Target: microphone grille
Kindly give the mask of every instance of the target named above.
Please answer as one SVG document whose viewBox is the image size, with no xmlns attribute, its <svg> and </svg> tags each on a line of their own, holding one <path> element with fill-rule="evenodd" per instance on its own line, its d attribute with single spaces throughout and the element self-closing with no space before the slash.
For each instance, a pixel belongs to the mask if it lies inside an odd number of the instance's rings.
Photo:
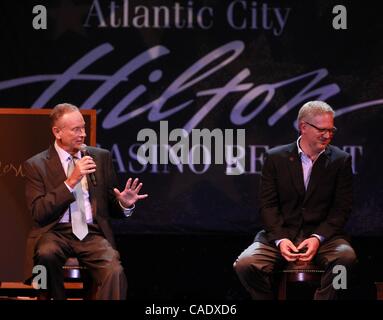
<svg viewBox="0 0 383 320">
<path fill-rule="evenodd" d="M 86 144 L 82 144 L 80 148 L 80 151 L 84 153 L 86 152 L 87 145 Z"/>
</svg>

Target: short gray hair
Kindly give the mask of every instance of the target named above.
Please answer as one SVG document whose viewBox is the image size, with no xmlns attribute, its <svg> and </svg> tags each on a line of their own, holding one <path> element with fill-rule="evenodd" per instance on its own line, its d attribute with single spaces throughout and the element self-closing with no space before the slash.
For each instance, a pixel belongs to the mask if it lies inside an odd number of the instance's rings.
<svg viewBox="0 0 383 320">
<path fill-rule="evenodd" d="M 310 101 L 306 103 L 300 108 L 300 109 L 298 113 L 298 123 L 302 120 L 307 118 L 311 118 L 317 115 L 325 113 L 331 113 L 334 117 L 335 113 L 334 111 L 326 102 L 320 101 Z"/>
<path fill-rule="evenodd" d="M 51 127 L 54 127 L 56 123 L 64 114 L 77 111 L 81 111 L 75 105 L 68 103 L 59 103 L 61 104 L 57 104 L 53 109 L 50 114 Z"/>
</svg>

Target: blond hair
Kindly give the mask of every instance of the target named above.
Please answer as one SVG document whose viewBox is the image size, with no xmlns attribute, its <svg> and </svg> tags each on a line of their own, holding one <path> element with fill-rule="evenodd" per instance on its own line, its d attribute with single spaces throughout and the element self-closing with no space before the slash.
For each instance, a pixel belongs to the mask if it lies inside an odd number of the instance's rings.
<svg viewBox="0 0 383 320">
<path fill-rule="evenodd" d="M 298 113 L 298 118 L 297 119 L 299 124 L 302 120 L 306 119 L 306 120 L 310 119 L 315 116 L 318 115 L 325 113 L 331 113 L 333 117 L 335 114 L 334 110 L 325 102 L 321 101 L 310 101 L 306 103 L 305 103 L 300 109 Z"/>
</svg>

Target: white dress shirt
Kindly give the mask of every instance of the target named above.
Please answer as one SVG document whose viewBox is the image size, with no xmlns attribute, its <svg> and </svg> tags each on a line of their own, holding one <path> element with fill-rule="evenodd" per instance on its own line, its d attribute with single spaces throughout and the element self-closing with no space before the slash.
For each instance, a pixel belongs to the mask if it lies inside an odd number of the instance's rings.
<svg viewBox="0 0 383 320">
<path fill-rule="evenodd" d="M 86 176 L 84 176 L 81 181 L 81 184 L 84 197 L 84 204 L 85 210 L 86 220 L 88 224 L 93 223 L 93 219 L 90 200 L 89 197 L 89 193 L 87 181 Z M 58 146 L 57 142 L 55 142 L 54 146 L 58 154 L 65 173 L 67 173 L 69 163 L 72 159 L 72 155 L 65 151 L 65 150 Z M 60 221 L 60 223 L 70 223 L 70 212 L 75 212 L 79 210 L 76 200 L 70 204 L 70 208 L 66 211 Z M 81 153 L 80 151 L 74 156 L 81 160 Z M 70 192 L 75 191 L 71 187 L 64 182 Z"/>
</svg>

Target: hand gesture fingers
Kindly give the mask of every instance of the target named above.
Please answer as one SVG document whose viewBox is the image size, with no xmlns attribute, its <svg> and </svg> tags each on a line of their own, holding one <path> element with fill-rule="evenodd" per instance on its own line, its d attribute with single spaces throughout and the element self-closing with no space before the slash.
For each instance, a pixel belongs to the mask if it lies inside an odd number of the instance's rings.
<svg viewBox="0 0 383 320">
<path fill-rule="evenodd" d="M 120 193 L 118 189 L 114 189 L 115 194 L 117 198 L 124 206 L 125 207 L 129 207 L 131 206 L 137 201 L 145 198 L 148 197 L 148 194 L 139 194 L 139 192 L 144 184 L 140 183 L 139 184 L 139 179 L 137 178 L 133 180 L 132 178 L 128 178 L 125 188 L 122 193 L 121 191 Z"/>
<path fill-rule="evenodd" d="M 131 187 L 134 191 L 136 189 L 138 182 L 139 181 L 137 177 L 133 182 Z"/>
<path fill-rule="evenodd" d="M 145 198 L 148 197 L 148 194 L 143 194 L 141 195 L 137 195 L 138 199 L 140 200 Z"/>
<path fill-rule="evenodd" d="M 130 189 L 132 180 L 132 178 L 129 178 L 126 183 L 125 187 L 125 191 L 126 190 Z"/>
</svg>

